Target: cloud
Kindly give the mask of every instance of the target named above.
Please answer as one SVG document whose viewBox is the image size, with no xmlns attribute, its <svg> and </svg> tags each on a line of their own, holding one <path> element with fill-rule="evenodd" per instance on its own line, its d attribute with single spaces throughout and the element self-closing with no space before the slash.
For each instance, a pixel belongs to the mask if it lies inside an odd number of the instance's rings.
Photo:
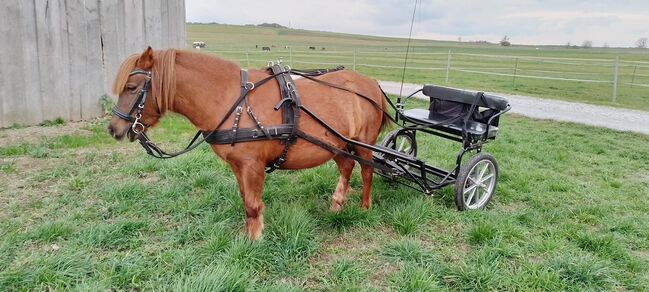
<svg viewBox="0 0 649 292">
<path fill-rule="evenodd" d="M 523 18 L 528 19 L 532 18 L 546 20 L 546 21 L 559 20 L 590 19 L 614 18 L 617 19 L 640 21 L 649 19 L 646 14 L 623 12 L 614 13 L 610 12 L 588 11 L 584 12 L 578 11 L 537 11 L 533 12 L 519 12 L 503 15 L 508 18 Z"/>
<path fill-rule="evenodd" d="M 649 1 L 617 0 L 584 1 L 552 0 L 497 0 L 485 1 L 463 0 L 426 0 L 419 4 L 413 35 L 422 38 L 455 40 L 459 37 L 465 40 L 484 40 L 496 42 L 507 34 L 513 43 L 534 44 L 551 44 L 580 43 L 584 40 L 592 40 L 596 45 L 606 43 L 615 46 L 631 46 L 639 37 L 649 37 Z M 273 22 L 297 28 L 374 35 L 407 37 L 410 26 L 414 1 L 392 0 L 336 0 L 320 1 L 314 0 L 232 1 L 186 0 L 187 20 L 199 22 L 215 22 L 233 24 L 256 24 L 264 22 Z"/>
</svg>

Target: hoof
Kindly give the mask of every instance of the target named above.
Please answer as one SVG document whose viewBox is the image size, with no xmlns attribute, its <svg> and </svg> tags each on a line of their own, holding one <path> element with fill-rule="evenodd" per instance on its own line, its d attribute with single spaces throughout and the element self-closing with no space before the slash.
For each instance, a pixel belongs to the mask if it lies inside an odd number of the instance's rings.
<svg viewBox="0 0 649 292">
<path fill-rule="evenodd" d="M 248 239 L 254 241 L 261 240 L 263 238 L 262 234 L 263 236 L 262 232 L 257 232 L 259 233 L 249 233 L 248 235 Z"/>
<path fill-rule="evenodd" d="M 343 207 L 343 203 L 335 202 L 337 201 L 332 201 L 330 208 L 330 211 L 336 213 L 341 211 Z"/>
<path fill-rule="evenodd" d="M 246 223 L 246 227 L 248 238 L 251 240 L 257 240 L 261 238 L 263 229 L 264 229 L 263 219 L 260 215 L 258 218 L 254 219 L 249 218 Z"/>
</svg>

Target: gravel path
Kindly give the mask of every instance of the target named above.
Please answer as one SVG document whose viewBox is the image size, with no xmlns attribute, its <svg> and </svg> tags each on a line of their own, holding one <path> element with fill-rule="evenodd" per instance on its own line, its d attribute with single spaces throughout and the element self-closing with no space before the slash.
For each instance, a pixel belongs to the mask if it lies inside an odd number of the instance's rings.
<svg viewBox="0 0 649 292">
<path fill-rule="evenodd" d="M 511 112 L 533 118 L 572 122 L 582 124 L 613 129 L 615 130 L 635 132 L 649 135 L 649 112 L 594 105 L 517 95 L 498 93 L 491 93 L 506 98 L 512 106 Z M 387 81 L 379 81 L 380 85 L 385 92 L 391 94 L 399 94 L 400 87 L 400 83 Z M 407 95 L 421 88 L 423 85 L 411 84 L 404 84 L 403 89 L 403 95 Z M 424 99 L 428 99 L 420 93 L 415 96 Z"/>
</svg>

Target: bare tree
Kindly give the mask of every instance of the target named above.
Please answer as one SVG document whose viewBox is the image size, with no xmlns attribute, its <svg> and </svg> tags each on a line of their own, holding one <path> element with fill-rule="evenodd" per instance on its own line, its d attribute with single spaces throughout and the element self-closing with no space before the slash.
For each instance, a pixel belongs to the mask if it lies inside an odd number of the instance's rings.
<svg viewBox="0 0 649 292">
<path fill-rule="evenodd" d="M 635 44 L 637 48 L 647 48 L 647 47 L 649 40 L 647 37 L 643 37 L 643 38 L 638 39 Z"/>
<path fill-rule="evenodd" d="M 501 46 L 511 46 L 511 44 L 507 35 L 506 34 L 500 42 L 499 42 Z"/>
<path fill-rule="evenodd" d="M 582 48 L 591 48 L 593 44 L 593 42 L 588 40 L 585 40 L 582 44 Z"/>
</svg>

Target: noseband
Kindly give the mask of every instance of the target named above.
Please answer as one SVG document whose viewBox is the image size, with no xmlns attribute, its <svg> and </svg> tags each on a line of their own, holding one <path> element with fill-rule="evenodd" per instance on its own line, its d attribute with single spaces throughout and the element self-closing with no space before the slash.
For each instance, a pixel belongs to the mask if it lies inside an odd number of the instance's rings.
<svg viewBox="0 0 649 292">
<path fill-rule="evenodd" d="M 138 69 L 136 69 L 130 72 L 129 77 L 135 75 L 145 75 L 145 79 L 144 84 L 138 93 L 137 99 L 135 101 L 130 110 L 127 114 L 119 110 L 116 104 L 112 109 L 112 113 L 116 116 L 124 120 L 133 123 L 131 128 L 134 133 L 139 135 L 139 134 L 143 133 L 146 127 L 143 123 L 140 122 L 141 116 L 150 87 L 151 79 L 151 72 Z M 131 116 L 135 111 L 135 117 Z"/>
</svg>

